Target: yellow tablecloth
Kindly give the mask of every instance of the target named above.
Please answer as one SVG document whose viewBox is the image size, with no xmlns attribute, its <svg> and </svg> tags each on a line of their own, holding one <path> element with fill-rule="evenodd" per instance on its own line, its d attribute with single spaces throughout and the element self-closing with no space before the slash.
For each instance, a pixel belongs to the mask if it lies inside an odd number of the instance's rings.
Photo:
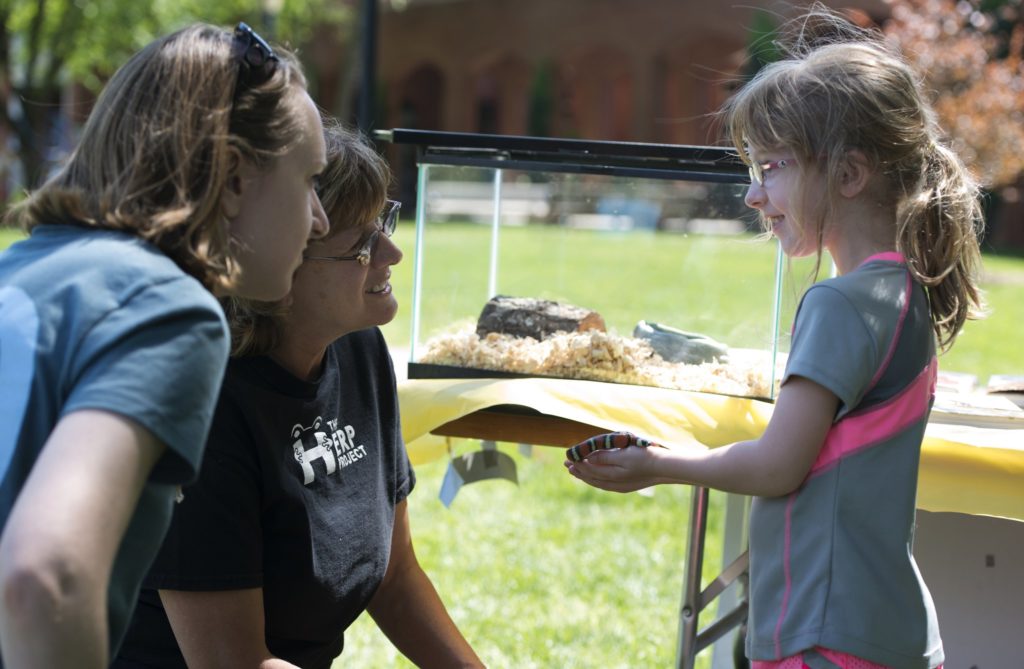
<svg viewBox="0 0 1024 669">
<path fill-rule="evenodd" d="M 518 405 L 552 415 L 613 430 L 628 430 L 667 444 L 699 443 L 709 448 L 759 436 L 773 412 L 770 402 L 648 387 L 557 379 L 529 378 L 521 379 L 438 379 L 405 381 L 399 384 L 399 398 L 403 424 L 403 435 L 414 463 L 423 463 L 445 454 L 445 439 L 429 434 L 437 427 L 478 410 L 505 404 Z M 964 424 L 932 421 L 928 427 L 922 453 L 917 506 L 922 509 L 1004 517 L 1024 521 L 1024 429 L 1009 427 L 974 427 Z"/>
</svg>

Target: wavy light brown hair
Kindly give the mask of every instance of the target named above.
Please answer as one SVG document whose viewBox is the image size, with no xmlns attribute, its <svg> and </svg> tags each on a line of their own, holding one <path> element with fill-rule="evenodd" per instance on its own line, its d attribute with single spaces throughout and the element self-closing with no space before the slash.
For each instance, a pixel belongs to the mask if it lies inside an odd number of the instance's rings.
<svg viewBox="0 0 1024 669">
<path fill-rule="evenodd" d="M 391 178 L 389 166 L 364 136 L 355 131 L 347 129 L 333 119 L 324 119 L 327 166 L 320 176 L 317 192 L 327 216 L 329 229 L 321 240 L 328 239 L 341 232 L 364 225 L 383 211 Z M 232 356 L 265 355 L 274 349 L 279 341 L 282 318 L 286 312 L 285 302 L 263 302 L 241 298 L 231 298 L 224 301 L 232 336 Z"/>
<path fill-rule="evenodd" d="M 746 161 L 748 147 L 792 151 L 802 169 L 819 169 L 827 183 L 823 205 L 798 214 L 816 236 L 820 264 L 824 227 L 838 199 L 841 169 L 851 150 L 861 151 L 872 171 L 881 176 L 881 186 L 871 193 L 896 212 L 896 249 L 905 255 L 914 278 L 927 289 L 933 326 L 941 349 L 949 349 L 967 319 L 981 316 L 984 302 L 976 278 L 981 265 L 978 238 L 984 226 L 978 185 L 961 160 L 944 144 L 944 137 L 919 79 L 901 55 L 876 32 L 857 27 L 819 4 L 791 25 L 785 58 L 765 67 L 727 102 L 722 112 L 729 138 Z M 810 202 L 814 198 L 798 197 L 797 202 Z"/>
<path fill-rule="evenodd" d="M 200 23 L 159 39 L 140 50 L 120 68 L 104 88 L 84 128 L 79 145 L 64 168 L 10 213 L 10 221 L 28 230 L 40 224 L 63 223 L 130 232 L 156 245 L 185 271 L 216 292 L 230 293 L 237 280 L 238 267 L 232 256 L 219 198 L 238 157 L 263 170 L 300 138 L 301 129 L 295 92 L 307 83 L 293 54 L 275 48 L 280 59 L 271 78 L 258 86 L 239 85 L 240 62 L 233 52 L 233 33 Z"/>
</svg>

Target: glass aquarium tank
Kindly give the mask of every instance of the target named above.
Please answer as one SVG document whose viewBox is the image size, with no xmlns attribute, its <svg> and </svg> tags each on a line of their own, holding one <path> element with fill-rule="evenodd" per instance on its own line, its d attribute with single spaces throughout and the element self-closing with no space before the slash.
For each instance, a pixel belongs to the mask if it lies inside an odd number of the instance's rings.
<svg viewBox="0 0 1024 669">
<path fill-rule="evenodd" d="M 796 291 L 786 286 L 784 266 L 776 241 L 764 238 L 756 215 L 742 201 L 749 183 L 747 168 L 734 152 L 723 148 L 486 135 L 397 129 L 378 133 L 381 139 L 415 148 L 417 175 L 411 336 L 408 373 L 409 379 L 538 376 L 632 384 L 773 400 L 784 363 Z"/>
</svg>

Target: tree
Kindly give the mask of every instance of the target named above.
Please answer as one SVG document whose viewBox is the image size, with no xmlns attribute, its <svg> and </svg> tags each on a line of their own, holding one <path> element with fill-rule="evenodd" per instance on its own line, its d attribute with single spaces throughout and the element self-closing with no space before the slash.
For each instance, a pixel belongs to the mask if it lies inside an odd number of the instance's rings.
<svg viewBox="0 0 1024 669">
<path fill-rule="evenodd" d="M 766 65 L 779 59 L 782 55 L 778 43 L 779 36 L 778 32 L 779 26 L 775 15 L 763 9 L 757 9 L 748 30 L 747 57 L 740 74 L 743 81 L 749 80 L 761 69 Z"/>
<path fill-rule="evenodd" d="M 37 185 L 60 158 L 60 147 L 69 143 L 68 120 L 83 116 L 79 110 L 66 108 L 64 96 L 68 88 L 95 94 L 110 75 L 129 56 L 154 38 L 197 20 L 229 27 L 242 19 L 275 37 L 275 41 L 300 46 L 309 42 L 315 25 L 320 30 L 334 26 L 341 29 L 352 21 L 350 0 L 285 0 L 279 14 L 263 10 L 270 5 L 260 0 L 223 0 L 213 3 L 202 0 L 0 0 L 0 103 L 3 107 L 0 150 L 4 155 L 3 165 L 19 165 L 24 186 Z"/>
<path fill-rule="evenodd" d="M 954 147 L 988 188 L 995 190 L 1015 183 L 1024 170 L 1024 33 L 1020 0 L 893 0 L 891 18 L 885 25 L 885 32 L 898 42 L 906 55 L 923 74 L 942 126 L 949 134 Z"/>
<path fill-rule="evenodd" d="M 536 68 L 530 88 L 528 106 L 527 131 L 529 135 L 547 137 L 551 135 L 551 123 L 554 107 L 554 66 L 548 61 L 543 61 Z"/>
</svg>

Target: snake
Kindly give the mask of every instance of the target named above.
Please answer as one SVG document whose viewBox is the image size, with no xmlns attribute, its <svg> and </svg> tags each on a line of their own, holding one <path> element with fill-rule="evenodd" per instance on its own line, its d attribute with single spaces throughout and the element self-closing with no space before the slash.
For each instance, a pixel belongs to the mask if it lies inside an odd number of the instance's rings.
<svg viewBox="0 0 1024 669">
<path fill-rule="evenodd" d="M 567 458 L 575 463 L 583 460 L 596 450 L 610 450 L 632 446 L 645 447 L 653 446 L 664 447 L 660 444 L 628 432 L 614 432 L 594 436 L 567 449 L 566 454 Z"/>
</svg>

